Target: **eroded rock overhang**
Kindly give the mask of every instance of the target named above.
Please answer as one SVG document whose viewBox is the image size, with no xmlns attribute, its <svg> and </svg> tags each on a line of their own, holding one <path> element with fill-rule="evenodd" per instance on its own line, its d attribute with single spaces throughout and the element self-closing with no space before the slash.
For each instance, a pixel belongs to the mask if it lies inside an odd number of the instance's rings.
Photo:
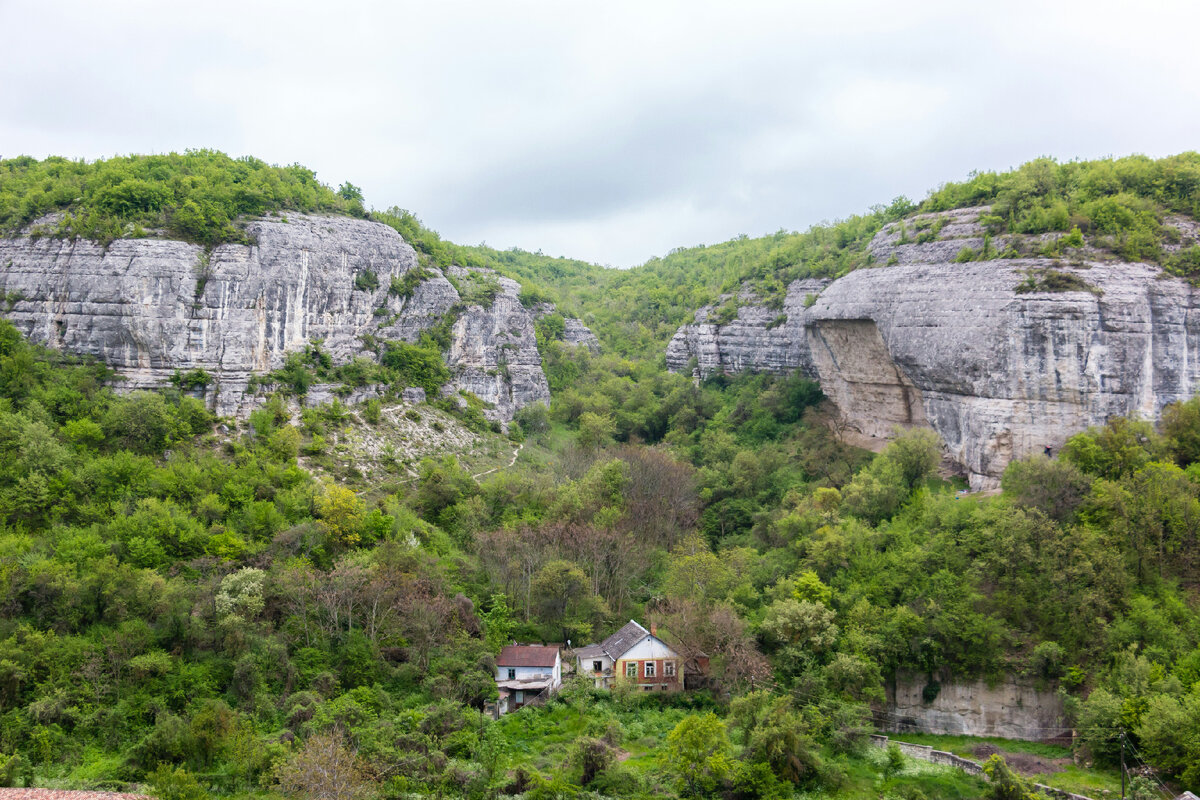
<svg viewBox="0 0 1200 800">
<path fill-rule="evenodd" d="M 866 437 L 885 439 L 896 425 L 927 425 L 941 436 L 948 456 L 961 467 L 975 489 L 994 487 L 1010 460 L 1051 448 L 1055 453 L 1072 434 L 1120 415 L 1156 419 L 1166 404 L 1190 397 L 1200 379 L 1200 317 L 1195 290 L 1184 281 L 1166 276 L 1154 265 L 1108 261 L 1053 262 L 1047 259 L 999 259 L 961 263 L 945 260 L 944 246 L 922 261 L 916 248 L 896 265 L 855 271 L 833 282 L 798 281 L 787 290 L 787 323 L 759 332 L 762 308 L 741 308 L 738 319 L 727 325 L 706 324 L 707 310 L 697 313 L 697 324 L 682 327 L 668 349 L 668 366 L 681 371 L 694 364 L 699 375 L 748 369 L 788 372 L 798 369 L 818 380 L 852 429 Z M 1031 272 L 1050 268 L 1075 275 L 1089 288 L 1062 292 L 1016 292 Z"/>
</svg>

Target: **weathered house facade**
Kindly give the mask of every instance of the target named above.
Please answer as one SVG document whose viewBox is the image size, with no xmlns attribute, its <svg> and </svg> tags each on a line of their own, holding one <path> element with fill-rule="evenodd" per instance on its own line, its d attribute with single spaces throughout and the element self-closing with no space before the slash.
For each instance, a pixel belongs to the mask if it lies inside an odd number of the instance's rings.
<svg viewBox="0 0 1200 800">
<path fill-rule="evenodd" d="M 636 684 L 642 691 L 677 691 L 683 688 L 682 674 L 683 661 L 680 655 L 650 630 L 632 620 L 601 643 L 579 648 L 574 652 L 578 674 L 591 678 L 596 688 L 611 688 L 618 679 Z"/>
<path fill-rule="evenodd" d="M 531 645 L 510 645 L 504 647 L 496 661 L 497 665 L 495 678 L 499 694 L 495 715 L 499 716 L 555 692 L 562 685 L 562 666 L 560 650 L 555 646 Z"/>
</svg>

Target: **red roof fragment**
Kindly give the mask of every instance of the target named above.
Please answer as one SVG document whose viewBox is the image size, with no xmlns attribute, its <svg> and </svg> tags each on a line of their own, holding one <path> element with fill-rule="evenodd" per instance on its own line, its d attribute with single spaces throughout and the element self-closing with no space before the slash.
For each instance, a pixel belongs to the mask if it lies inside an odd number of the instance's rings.
<svg viewBox="0 0 1200 800">
<path fill-rule="evenodd" d="M 503 648 L 497 660 L 497 665 L 507 667 L 551 667 L 555 666 L 558 648 L 553 646 L 531 645 L 510 645 Z"/>
</svg>

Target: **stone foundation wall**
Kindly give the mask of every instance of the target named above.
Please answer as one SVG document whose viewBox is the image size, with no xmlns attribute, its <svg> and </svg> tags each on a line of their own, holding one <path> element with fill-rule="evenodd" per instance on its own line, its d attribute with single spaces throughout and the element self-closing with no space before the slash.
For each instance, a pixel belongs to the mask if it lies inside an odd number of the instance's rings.
<svg viewBox="0 0 1200 800">
<path fill-rule="evenodd" d="M 959 757 L 949 752 L 936 750 L 929 746 L 918 745 L 891 739 L 884 735 L 870 735 L 872 746 L 885 749 L 891 744 L 896 744 L 904 755 L 928 762 L 957 768 L 970 774 L 982 776 L 987 781 L 982 765 L 972 760 Z M 1056 800 L 1093 800 L 1088 797 L 1034 782 L 1033 787 L 1044 794 Z"/>
</svg>

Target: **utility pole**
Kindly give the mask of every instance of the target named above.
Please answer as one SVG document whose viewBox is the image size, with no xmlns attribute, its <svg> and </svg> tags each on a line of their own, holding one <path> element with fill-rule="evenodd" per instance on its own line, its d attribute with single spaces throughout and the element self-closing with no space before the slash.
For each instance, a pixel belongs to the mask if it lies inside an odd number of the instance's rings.
<svg viewBox="0 0 1200 800">
<path fill-rule="evenodd" d="M 1126 800 L 1126 776 L 1125 753 L 1125 734 L 1123 730 L 1121 730 L 1119 735 L 1121 748 L 1121 773 L 1122 783 L 1121 800 Z"/>
</svg>

